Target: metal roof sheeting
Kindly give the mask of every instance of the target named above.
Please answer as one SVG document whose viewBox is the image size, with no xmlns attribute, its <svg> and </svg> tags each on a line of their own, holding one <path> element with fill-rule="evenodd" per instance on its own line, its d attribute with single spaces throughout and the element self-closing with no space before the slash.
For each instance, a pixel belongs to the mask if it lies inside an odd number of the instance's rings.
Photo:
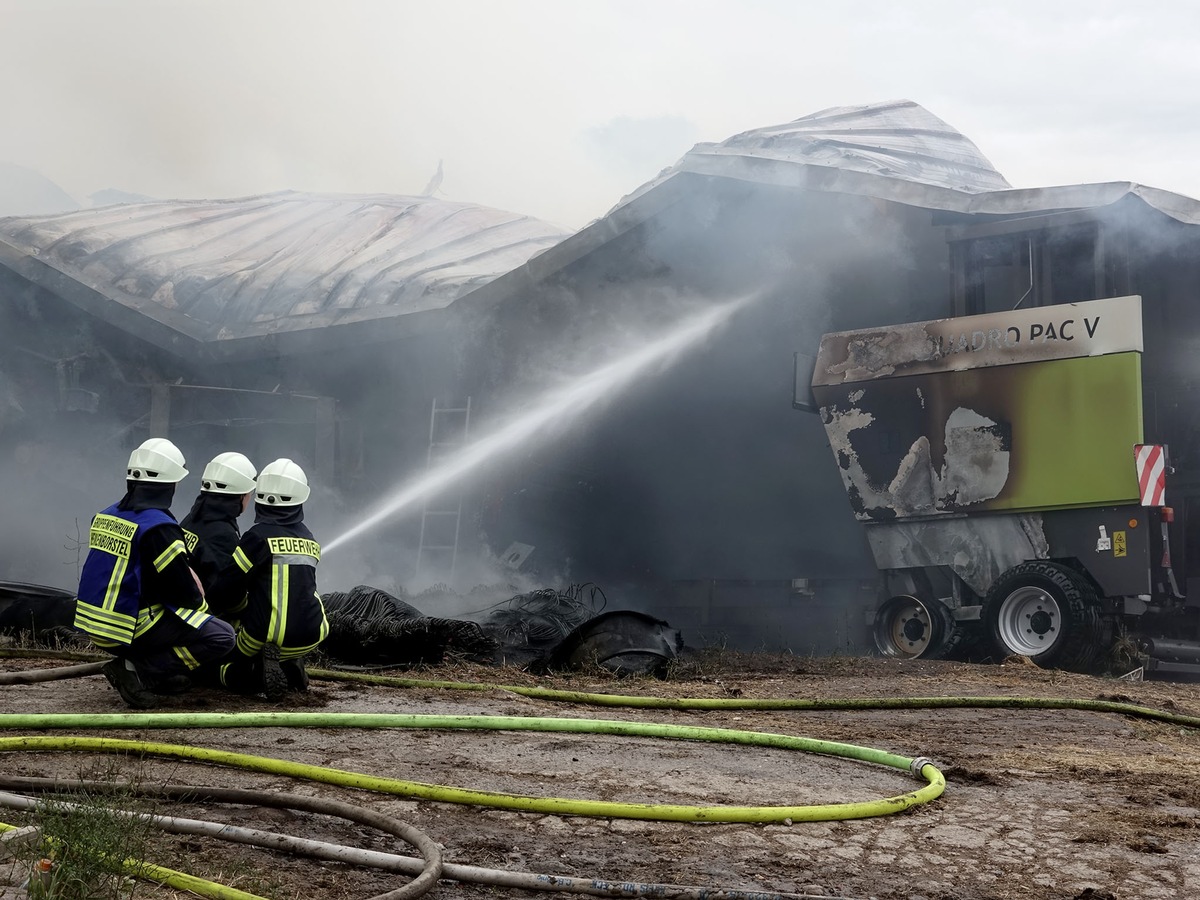
<svg viewBox="0 0 1200 900">
<path fill-rule="evenodd" d="M 734 136 L 718 144 L 699 144 L 686 155 L 685 161 L 706 157 L 722 158 L 741 157 L 824 166 L 879 175 L 968 192 L 1000 190 L 1011 187 L 973 143 L 942 120 L 912 101 L 902 100 L 870 105 L 830 108 L 785 124 L 751 130 Z"/>
<path fill-rule="evenodd" d="M 121 205 L 49 216 L 0 219 L 1 260 L 35 282 L 62 292 L 62 274 L 124 308 L 138 311 L 184 336 L 204 342 L 381 319 L 444 308 L 461 296 L 522 264 L 570 233 L 537 219 L 476 205 L 423 197 L 380 195 L 329 195 L 283 192 L 229 200 L 165 201 Z M 87 304 L 103 315 L 98 296 Z"/>
<path fill-rule="evenodd" d="M 868 105 L 830 108 L 781 125 L 749 130 L 719 143 L 699 143 L 674 166 L 620 201 L 611 215 L 679 174 L 727 178 L 783 187 L 867 196 L 922 208 L 972 214 L 1012 215 L 1107 206 L 1131 194 L 1158 211 L 1185 224 L 1200 224 L 1200 201 L 1175 193 L 1130 182 L 1071 185 L 1016 189 L 999 173 L 973 143 L 941 119 L 910 100 L 897 100 Z"/>
<path fill-rule="evenodd" d="M 719 178 L 792 189 L 859 195 L 930 210 L 1008 216 L 1108 206 L 1130 195 L 1178 222 L 1200 225 L 1200 202 L 1181 195 L 1128 182 L 1013 189 L 970 140 L 914 102 L 902 101 L 828 109 L 782 125 L 750 130 L 717 144 L 698 144 L 674 166 L 626 197 L 604 217 L 575 234 L 530 217 L 426 196 L 326 195 L 287 192 L 230 200 L 149 202 L 37 217 L 0 219 L 0 264 L 109 322 L 170 350 L 193 352 L 202 347 L 228 354 L 261 353 L 260 339 L 268 337 L 276 351 L 343 345 L 417 331 L 451 304 L 484 305 L 528 288 Z"/>
</svg>

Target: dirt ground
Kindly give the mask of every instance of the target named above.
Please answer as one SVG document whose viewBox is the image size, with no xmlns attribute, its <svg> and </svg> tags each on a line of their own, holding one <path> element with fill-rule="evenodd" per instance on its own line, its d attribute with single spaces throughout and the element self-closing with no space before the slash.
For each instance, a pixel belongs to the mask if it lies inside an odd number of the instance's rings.
<svg viewBox="0 0 1200 900">
<path fill-rule="evenodd" d="M 880 659 L 744 656 L 720 652 L 682 663 L 669 680 L 613 678 L 602 672 L 540 679 L 518 670 L 459 665 L 395 674 L 406 678 L 493 684 L 491 691 L 375 686 L 314 679 L 309 695 L 291 695 L 282 708 L 304 712 L 371 712 L 589 718 L 733 728 L 827 739 L 932 759 L 948 779 L 943 797 L 896 815 L 847 821 L 783 824 L 691 824 L 527 813 L 410 799 L 174 760 L 120 760 L 139 781 L 248 786 L 346 799 L 406 820 L 443 846 L 446 863 L 586 878 L 829 897 L 928 900 L 1159 900 L 1200 896 L 1200 730 L 1123 715 L 1079 710 L 977 709 L 768 712 L 737 709 L 706 711 L 606 708 L 531 698 L 504 688 L 512 685 L 665 697 L 800 698 L 986 696 L 1108 699 L 1200 717 L 1200 685 L 1106 679 L 1041 670 L 1018 660 L 1002 666 Z M 406 780 L 523 795 L 702 805 L 800 805 L 873 800 L 913 791 L 921 783 L 894 768 L 786 750 L 620 736 L 520 732 L 269 728 L 248 729 L 66 731 L 233 750 Z M 179 868 L 270 898 L 365 898 L 402 886 L 409 877 L 190 837 L 170 837 L 165 849 Z M 414 855 L 410 847 L 372 830 L 325 817 L 270 809 L 177 804 L 162 812 Z M 0 688 L 0 713 L 105 713 L 126 711 L 102 676 Z M 0 772 L 72 778 L 114 766 L 112 760 L 79 753 L 8 751 Z M 276 710 L 263 701 L 198 690 L 163 701 L 163 713 Z M 430 895 L 468 900 L 499 895 L 546 896 L 525 890 L 442 880 Z M 63 665 L 60 660 L 0 659 L 1 670 Z M 146 887 L 137 896 L 176 897 L 164 888 Z M 7 727 L 0 737 L 43 732 Z"/>
</svg>

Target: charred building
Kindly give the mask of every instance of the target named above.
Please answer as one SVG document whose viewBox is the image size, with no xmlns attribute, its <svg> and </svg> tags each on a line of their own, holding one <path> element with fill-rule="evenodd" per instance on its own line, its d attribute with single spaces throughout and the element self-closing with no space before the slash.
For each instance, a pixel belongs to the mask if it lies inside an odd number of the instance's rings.
<svg viewBox="0 0 1200 900">
<path fill-rule="evenodd" d="M 834 109 L 694 148 L 674 166 L 574 235 L 522 217 L 408 198 L 317 198 L 294 194 L 226 203 L 138 204 L 50 217 L 0 220 L 0 309 L 5 317 L 0 430 L 10 458 L 96 471 L 149 433 L 170 434 L 192 458 L 234 446 L 260 460 L 287 454 L 311 465 L 328 492 L 324 511 L 314 495 L 314 526 L 330 536 L 426 470 L 438 447 L 488 434 L 527 413 L 549 392 L 621 358 L 708 308 L 750 297 L 712 336 L 636 379 L 582 416 L 547 427 L 473 469 L 441 495 L 399 512 L 321 564 L 338 589 L 357 582 L 411 584 L 451 578 L 486 580 L 478 560 L 536 583 L 592 581 L 614 602 L 668 618 L 690 642 L 811 652 L 860 652 L 870 647 L 870 614 L 878 600 L 875 567 L 820 420 L 800 409 L 823 332 L 1135 294 L 1143 296 L 1148 348 L 1144 364 L 1148 438 L 1171 445 L 1177 466 L 1191 457 L 1195 321 L 1200 202 L 1125 182 L 1014 190 L 969 140 L 915 103 Z M 111 494 L 83 496 L 69 477 L 55 500 L 85 517 Z M 414 216 L 437 218 L 442 232 L 410 227 Z M 41 485 L 51 474 L 29 477 L 18 468 L 7 477 Z M 8 575 L 65 584 L 51 572 Z M 62 543 L 61 520 L 44 539 Z"/>
</svg>

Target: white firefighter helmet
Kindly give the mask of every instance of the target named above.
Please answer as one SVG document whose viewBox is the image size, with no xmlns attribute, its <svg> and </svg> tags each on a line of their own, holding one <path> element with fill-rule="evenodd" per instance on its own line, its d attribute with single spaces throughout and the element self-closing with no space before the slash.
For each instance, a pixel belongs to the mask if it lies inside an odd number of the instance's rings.
<svg viewBox="0 0 1200 900">
<path fill-rule="evenodd" d="M 212 459 L 206 466 L 202 475 L 202 490 L 212 493 L 242 495 L 254 490 L 257 471 L 249 459 L 243 454 L 236 452 L 223 452 Z"/>
<path fill-rule="evenodd" d="M 302 468 L 290 459 L 281 457 L 265 466 L 258 476 L 256 488 L 256 502 L 264 505 L 282 507 L 302 505 L 309 496 L 310 490 L 306 476 Z"/>
<path fill-rule="evenodd" d="M 164 438 L 152 438 L 144 442 L 131 453 L 127 467 L 127 478 L 133 481 L 163 483 L 177 483 L 188 475 L 183 454 L 172 442 Z"/>
</svg>

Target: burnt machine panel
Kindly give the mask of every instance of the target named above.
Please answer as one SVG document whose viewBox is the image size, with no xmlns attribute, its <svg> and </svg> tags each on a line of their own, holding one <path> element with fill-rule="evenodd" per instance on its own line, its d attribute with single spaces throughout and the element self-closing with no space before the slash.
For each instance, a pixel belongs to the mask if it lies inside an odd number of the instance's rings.
<svg viewBox="0 0 1200 900">
<path fill-rule="evenodd" d="M 1140 297 L 1129 297 L 825 335 L 813 374 L 812 389 L 855 514 L 865 522 L 977 512 L 1020 512 L 1130 503 L 1139 500 L 1132 448 L 1142 441 L 1141 332 Z"/>
</svg>

